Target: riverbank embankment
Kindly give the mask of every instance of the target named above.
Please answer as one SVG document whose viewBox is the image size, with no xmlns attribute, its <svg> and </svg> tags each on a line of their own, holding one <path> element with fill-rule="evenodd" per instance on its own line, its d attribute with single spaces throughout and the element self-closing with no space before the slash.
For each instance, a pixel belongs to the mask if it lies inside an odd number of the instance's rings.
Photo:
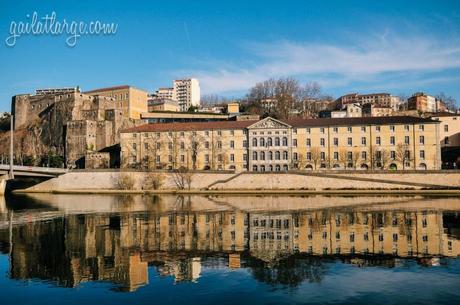
<svg viewBox="0 0 460 305">
<path fill-rule="evenodd" d="M 329 194 L 421 194 L 460 195 L 460 172 L 440 171 L 386 172 L 341 172 L 337 171 L 313 172 L 295 172 L 261 173 L 244 172 L 240 173 L 224 172 L 192 172 L 184 173 L 162 172 L 120 171 L 74 171 L 51 179 L 26 189 L 14 191 L 18 193 L 142 193 L 195 194 Z"/>
</svg>

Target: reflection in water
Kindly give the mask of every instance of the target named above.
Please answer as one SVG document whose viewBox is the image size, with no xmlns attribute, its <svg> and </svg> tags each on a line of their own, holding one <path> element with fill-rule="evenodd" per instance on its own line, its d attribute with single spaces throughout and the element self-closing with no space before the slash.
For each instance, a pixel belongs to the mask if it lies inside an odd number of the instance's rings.
<svg viewBox="0 0 460 305">
<path fill-rule="evenodd" d="M 133 291 L 149 282 L 149 265 L 161 276 L 173 276 L 175 281 L 198 281 L 204 264 L 209 267 L 247 268 L 256 280 L 274 285 L 296 286 L 303 281 L 321 282 L 328 273 L 328 263 L 337 259 L 359 266 L 382 266 L 391 267 L 404 262 L 403 258 L 415 258 L 421 265 L 438 265 L 441 257 L 457 257 L 460 253 L 460 199 L 429 200 L 421 198 L 374 198 L 375 205 L 361 198 L 366 204 L 354 207 L 355 198 L 247 197 L 148 197 L 144 196 L 124 197 L 104 197 L 98 209 L 96 199 L 91 209 L 83 210 L 77 205 L 66 204 L 70 197 L 37 197 L 35 203 L 42 207 L 47 200 L 49 209 L 9 211 L 5 207 L 0 210 L 0 251 L 10 254 L 10 277 L 14 279 L 39 279 L 53 282 L 60 286 L 73 287 L 88 281 L 108 281 L 117 284 L 117 290 Z M 328 202 L 328 208 L 317 208 L 317 202 Z M 79 202 L 92 203 L 91 199 L 78 196 Z"/>
</svg>

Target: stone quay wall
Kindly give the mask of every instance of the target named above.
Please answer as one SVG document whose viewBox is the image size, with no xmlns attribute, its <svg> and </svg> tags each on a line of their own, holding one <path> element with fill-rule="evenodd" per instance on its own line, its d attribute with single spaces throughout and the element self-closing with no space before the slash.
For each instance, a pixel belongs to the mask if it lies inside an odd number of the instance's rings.
<svg viewBox="0 0 460 305">
<path fill-rule="evenodd" d="M 316 191 L 333 190 L 371 190 L 412 189 L 416 190 L 433 189 L 460 188 L 460 172 L 436 171 L 420 172 L 407 173 L 397 172 L 368 173 L 360 172 L 322 172 L 300 173 L 295 172 L 279 173 L 257 173 L 245 172 L 236 174 L 231 172 L 195 172 L 190 174 L 190 186 L 186 185 L 185 189 L 198 190 L 308 190 Z M 121 180 L 127 177 L 134 183 L 129 190 L 153 190 L 146 181 L 153 176 L 161 177 L 161 190 L 180 190 L 177 181 L 182 178 L 171 172 L 108 171 L 78 171 L 70 172 L 31 187 L 27 191 L 45 192 L 60 191 L 85 190 L 91 191 L 100 190 L 119 190 Z"/>
</svg>

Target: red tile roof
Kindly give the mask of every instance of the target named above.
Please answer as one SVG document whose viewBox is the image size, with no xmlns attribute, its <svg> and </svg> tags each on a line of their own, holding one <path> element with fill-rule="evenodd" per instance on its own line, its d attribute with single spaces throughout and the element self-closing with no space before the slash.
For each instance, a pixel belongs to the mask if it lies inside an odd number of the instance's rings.
<svg viewBox="0 0 460 305">
<path fill-rule="evenodd" d="M 302 128 L 300 127 L 333 126 L 356 125 L 371 125 L 394 124 L 409 124 L 432 123 L 440 123 L 437 121 L 430 119 L 408 116 L 389 116 L 385 117 L 370 117 L 348 118 L 330 118 L 308 119 L 279 120 L 293 127 Z M 236 129 L 246 128 L 261 120 L 248 120 L 246 121 L 224 121 L 202 122 L 167 123 L 155 123 L 147 124 L 127 129 L 121 131 L 122 133 L 145 132 L 184 131 L 203 130 Z"/>
<path fill-rule="evenodd" d="M 257 120 L 248 120 L 246 121 L 225 121 L 203 122 L 196 122 L 174 123 L 154 123 L 146 124 L 139 126 L 127 129 L 121 131 L 122 133 L 143 132 L 153 132 L 176 131 L 182 131 L 205 130 L 232 129 L 240 129 L 245 128 L 257 122 Z"/>
</svg>

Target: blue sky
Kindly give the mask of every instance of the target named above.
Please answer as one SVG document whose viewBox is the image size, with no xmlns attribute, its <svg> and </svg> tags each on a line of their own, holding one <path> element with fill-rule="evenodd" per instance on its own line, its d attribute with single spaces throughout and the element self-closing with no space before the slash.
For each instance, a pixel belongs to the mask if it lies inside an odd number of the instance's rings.
<svg viewBox="0 0 460 305">
<path fill-rule="evenodd" d="M 410 94 L 416 91 L 425 91 L 434 95 L 442 91 L 460 101 L 460 1 L 296 1 L 180 1 L 51 1 L 1 0 L 0 5 L 0 111 L 9 111 L 12 94 L 32 92 L 36 88 L 78 85 L 84 90 L 113 85 L 128 84 L 151 91 L 160 86 L 170 86 L 173 78 L 196 77 L 200 80 L 203 94 L 218 94 L 230 97 L 243 95 L 254 83 L 271 77 L 294 76 L 303 82 L 318 81 L 326 92 L 336 97 L 351 92 L 389 92 L 395 94 Z M 112 22 L 118 24 L 117 34 L 109 36 L 85 36 L 79 38 L 75 47 L 66 46 L 66 36 L 24 36 L 19 38 L 14 47 L 8 47 L 5 42 L 10 33 L 11 22 L 27 21 L 26 15 L 35 12 L 41 17 L 56 11 L 57 20 Z"/>
</svg>

